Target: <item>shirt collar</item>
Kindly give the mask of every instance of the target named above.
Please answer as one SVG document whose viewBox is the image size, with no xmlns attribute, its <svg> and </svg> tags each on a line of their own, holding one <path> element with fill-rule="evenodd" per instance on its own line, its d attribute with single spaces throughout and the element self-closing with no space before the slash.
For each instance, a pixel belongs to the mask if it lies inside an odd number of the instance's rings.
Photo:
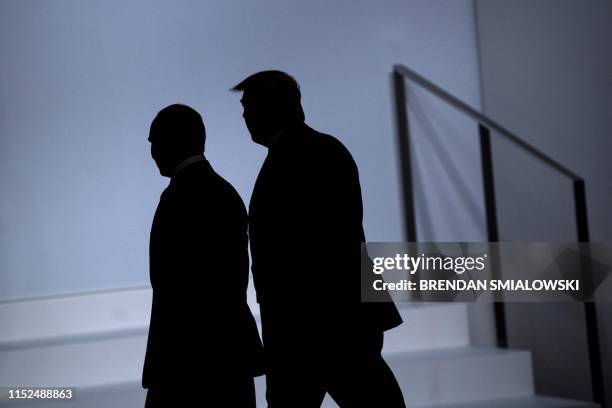
<svg viewBox="0 0 612 408">
<path fill-rule="evenodd" d="M 190 156 L 192 157 L 187 158 L 178 164 L 173 171 L 171 175 L 171 179 L 175 177 L 180 171 L 189 165 L 200 161 L 205 161 L 205 159 L 204 155 L 200 154 L 201 155 Z"/>
</svg>

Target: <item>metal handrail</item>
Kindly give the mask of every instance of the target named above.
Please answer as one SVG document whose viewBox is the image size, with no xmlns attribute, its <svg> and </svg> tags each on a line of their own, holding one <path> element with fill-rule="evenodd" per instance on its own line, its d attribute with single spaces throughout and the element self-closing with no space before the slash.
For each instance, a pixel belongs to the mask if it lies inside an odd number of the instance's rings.
<svg viewBox="0 0 612 408">
<path fill-rule="evenodd" d="M 402 65 L 394 65 L 393 70 L 403 76 L 408 78 L 437 96 L 446 102 L 488 128 L 497 132 L 508 140 L 540 160 L 555 170 L 573 180 L 582 180 L 582 178 L 574 172 L 559 163 L 496 122 L 457 98 L 409 68 Z"/>
</svg>

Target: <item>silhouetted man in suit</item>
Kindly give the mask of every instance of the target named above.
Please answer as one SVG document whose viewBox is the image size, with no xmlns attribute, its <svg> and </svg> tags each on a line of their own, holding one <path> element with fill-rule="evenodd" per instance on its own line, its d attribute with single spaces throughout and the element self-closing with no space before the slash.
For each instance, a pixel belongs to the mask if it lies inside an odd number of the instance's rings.
<svg viewBox="0 0 612 408">
<path fill-rule="evenodd" d="M 268 153 L 256 181 L 249 208 L 249 230 L 254 281 L 261 312 L 266 360 L 267 400 L 270 407 L 319 407 L 327 391 L 341 407 L 404 407 L 402 393 L 391 371 L 381 356 L 384 331 L 400 324 L 401 319 L 393 303 L 360 303 L 360 277 L 361 243 L 365 241 L 362 225 L 362 200 L 356 164 L 345 147 L 335 137 L 315 131 L 304 123 L 299 86 L 291 76 L 279 71 L 266 71 L 252 75 L 234 87 L 234 91 L 242 91 L 243 116 L 253 141 L 268 148 Z"/>
<path fill-rule="evenodd" d="M 263 350 L 255 322 L 246 300 L 248 271 L 247 213 L 241 198 L 231 185 L 216 173 L 204 156 L 205 129 L 200 115 L 189 106 L 175 104 L 158 112 L 150 127 L 151 154 L 163 176 L 172 179 L 162 194 L 154 217 L 150 238 L 150 278 L 153 291 L 152 311 L 142 381 L 143 387 L 148 389 L 145 407 L 220 406 L 255 407 L 254 377 L 263 373 Z"/>
</svg>

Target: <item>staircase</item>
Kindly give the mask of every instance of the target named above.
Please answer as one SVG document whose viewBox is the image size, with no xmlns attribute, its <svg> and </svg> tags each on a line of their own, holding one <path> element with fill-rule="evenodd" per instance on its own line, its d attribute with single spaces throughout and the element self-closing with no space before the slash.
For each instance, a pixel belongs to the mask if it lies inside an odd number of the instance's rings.
<svg viewBox="0 0 612 408">
<path fill-rule="evenodd" d="M 582 177 L 524 140 L 492 119 L 408 67 L 398 64 L 393 66 L 392 77 L 395 112 L 397 143 L 400 160 L 405 236 L 407 242 L 418 242 L 423 239 L 418 236 L 415 201 L 416 191 L 413 187 L 422 181 L 422 168 L 417 172 L 413 163 L 416 144 L 411 132 L 416 128 L 409 126 L 413 118 L 409 120 L 409 103 L 414 104 L 414 97 L 408 98 L 407 88 L 416 87 L 454 111 L 471 120 L 476 125 L 480 154 L 480 164 L 483 200 L 486 240 L 490 242 L 505 241 L 504 230 L 498 219 L 498 186 L 506 187 L 513 174 L 496 174 L 499 168 L 494 172 L 493 142 L 502 141 L 542 167 L 539 171 L 550 171 L 571 183 L 574 215 L 570 223 L 576 226 L 576 242 L 589 242 L 589 235 L 585 183 Z M 466 359 L 466 369 L 453 374 L 458 382 L 469 389 L 469 395 L 476 397 L 479 393 L 478 388 L 470 388 L 472 383 L 462 384 L 463 376 L 478 377 L 483 385 L 492 389 L 498 387 L 497 399 L 484 402 L 484 406 L 597 406 L 592 404 L 573 401 L 563 401 L 532 396 L 533 383 L 530 356 L 526 356 L 528 368 L 516 362 L 522 358 L 517 353 L 506 349 L 509 337 L 504 302 L 494 302 L 493 306 L 497 344 L 504 350 L 481 350 L 489 356 L 481 358 L 476 372 L 469 371 L 477 357 Z M 603 373 L 601 359 L 596 306 L 591 302 L 584 302 L 585 334 L 588 350 L 593 400 L 600 402 L 605 406 Z M 453 390 L 453 380 L 449 380 L 449 388 L 445 387 L 446 375 L 453 369 L 445 367 L 445 372 L 437 375 L 437 367 L 431 371 L 438 382 L 438 388 L 432 390 L 436 406 L 448 406 L 445 392 Z M 507 374 L 516 379 L 516 375 L 523 375 L 520 387 L 512 390 L 505 388 L 501 378 Z M 488 373 L 486 361 L 498 358 L 500 364 L 495 372 Z M 389 356 L 390 364 L 400 371 L 403 364 L 395 361 L 397 355 L 393 354 Z M 475 349 L 466 345 L 462 355 L 473 355 Z M 452 401 L 461 402 L 463 397 L 458 394 Z M 467 406 L 482 406 L 473 401 L 469 401 Z M 444 158 L 443 152 L 438 152 L 438 156 Z M 436 148 L 441 151 L 442 142 Z M 416 407 L 422 401 L 414 401 Z M 512 375 L 508 370 L 516 370 Z M 527 396 L 517 395 L 525 392 Z M 499 273 L 493 268 L 493 274 Z M 404 355 L 398 359 L 404 361 Z"/>
<path fill-rule="evenodd" d="M 75 401 L 70 403 L 45 403 L 44 407 L 115 408 L 139 407 L 144 405 L 145 392 L 139 385 L 146 343 L 151 296 L 150 289 L 142 287 L 127 290 L 98 292 L 79 295 L 0 303 L 0 386 L 76 386 Z M 458 303 L 448 304 L 407 304 L 400 308 L 405 324 L 386 333 L 384 355 L 397 377 L 409 407 L 467 408 L 495 407 L 506 408 L 525 408 L 598 407 L 595 404 L 535 396 L 529 352 L 470 346 L 466 305 Z M 256 380 L 258 406 L 265 407 L 265 382 L 263 376 Z M 41 404 L 5 404 L 0 406 L 36 407 Z M 327 396 L 323 407 L 337 406 Z"/>
</svg>

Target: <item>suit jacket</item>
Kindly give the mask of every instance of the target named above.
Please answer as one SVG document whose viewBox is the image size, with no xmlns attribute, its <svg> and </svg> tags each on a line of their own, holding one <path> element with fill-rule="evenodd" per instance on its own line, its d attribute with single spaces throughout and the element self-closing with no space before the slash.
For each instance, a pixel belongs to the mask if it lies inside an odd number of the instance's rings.
<svg viewBox="0 0 612 408">
<path fill-rule="evenodd" d="M 247 215 L 243 202 L 233 187 L 213 170 L 206 160 L 190 164 L 173 177 L 169 185 L 162 194 L 153 221 L 150 237 L 150 279 L 153 290 L 151 318 L 142 381 L 145 388 L 160 384 L 166 385 L 174 381 L 186 384 L 195 368 L 220 374 L 253 376 L 262 374 L 262 347 L 256 325 L 246 300 L 248 277 Z M 201 381 L 205 374 L 201 374 L 193 381 Z"/>
<path fill-rule="evenodd" d="M 362 243 L 365 239 L 362 223 L 362 199 L 357 166 L 347 149 L 333 136 L 317 132 L 303 123 L 282 133 L 271 146 L 258 176 L 249 206 L 249 229 L 254 282 L 264 321 L 264 341 L 266 341 L 266 315 L 283 320 L 284 327 L 293 320 L 299 319 L 301 324 L 309 324 L 311 328 L 325 336 L 353 329 L 363 332 L 383 331 L 399 325 L 402 321 L 394 303 L 361 303 L 360 298 Z M 290 310 L 284 316 L 278 310 Z"/>
</svg>

